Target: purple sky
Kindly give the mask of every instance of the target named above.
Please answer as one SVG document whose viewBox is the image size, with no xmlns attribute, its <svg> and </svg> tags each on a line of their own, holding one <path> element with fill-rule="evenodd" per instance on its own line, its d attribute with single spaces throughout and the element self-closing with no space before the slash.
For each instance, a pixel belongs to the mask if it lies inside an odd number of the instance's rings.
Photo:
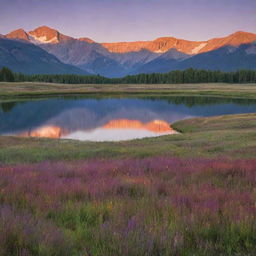
<svg viewBox="0 0 256 256">
<path fill-rule="evenodd" d="M 56 28 L 63 33 L 75 37 L 89 37 L 99 42 L 129 41 L 142 40 L 151 40 L 163 36 L 171 36 L 193 40 L 205 40 L 214 37 L 221 37 L 239 30 L 247 31 L 256 33 L 256 0 L 0 0 L 0 19 L 1 23 L 0 33 L 5 34 L 17 28 L 23 28 L 26 30 L 31 30 L 39 26 L 44 25 Z"/>
</svg>

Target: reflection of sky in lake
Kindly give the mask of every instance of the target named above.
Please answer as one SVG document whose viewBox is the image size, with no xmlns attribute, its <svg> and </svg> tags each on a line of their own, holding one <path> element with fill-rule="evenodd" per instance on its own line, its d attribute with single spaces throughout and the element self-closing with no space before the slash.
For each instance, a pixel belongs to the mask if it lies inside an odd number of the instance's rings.
<svg viewBox="0 0 256 256">
<path fill-rule="evenodd" d="M 53 126 L 60 127 L 73 134 L 73 138 L 77 138 L 79 131 L 81 137 L 81 131 L 86 132 L 85 139 L 92 138 L 101 137 L 100 128 L 112 120 L 119 120 L 123 119 L 130 120 L 137 120 L 145 124 L 157 120 L 164 121 L 170 123 L 187 118 L 194 117 L 244 113 L 249 113 L 256 112 L 256 102 L 249 104 L 240 104 L 233 102 L 204 104 L 208 101 L 202 103 L 202 98 L 199 105 L 195 105 L 189 106 L 181 101 L 179 101 L 179 104 L 162 99 L 157 100 L 149 99 L 136 99 L 130 98 L 128 99 L 52 99 L 24 102 L 16 104 L 5 112 L 0 110 L 0 134 L 13 134 L 35 129 L 41 126 Z M 130 126 L 130 131 L 127 129 L 123 132 L 133 134 L 134 132 Z M 151 136 L 152 131 L 145 131 Z M 106 136 L 112 137 L 108 131 Z M 141 128 L 138 134 L 142 133 Z M 121 132 L 116 130 L 116 134 Z"/>
<path fill-rule="evenodd" d="M 68 139 L 72 139 L 84 141 L 121 141 L 125 140 L 138 139 L 148 137 L 155 137 L 163 135 L 171 134 L 175 134 L 177 132 L 170 132 L 156 133 L 151 131 L 134 129 L 109 129 L 95 128 L 97 129 L 86 131 L 79 131 L 66 135 L 68 136 L 63 136 L 63 138 Z"/>
</svg>

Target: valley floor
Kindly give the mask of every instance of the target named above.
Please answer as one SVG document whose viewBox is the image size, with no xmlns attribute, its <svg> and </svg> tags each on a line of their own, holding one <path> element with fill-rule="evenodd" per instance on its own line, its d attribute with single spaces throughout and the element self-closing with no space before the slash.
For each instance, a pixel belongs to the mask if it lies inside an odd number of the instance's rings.
<svg viewBox="0 0 256 256">
<path fill-rule="evenodd" d="M 0 136 L 0 255 L 118 255 L 122 256 L 143 255 L 230 255 L 253 256 L 256 250 L 256 193 L 256 113 L 190 119 L 171 124 L 180 134 L 137 140 L 114 143 L 81 142 L 68 140 L 8 137 Z M 215 96 L 256 99 L 256 85 L 158 85 L 143 85 L 138 88 L 134 85 L 120 88 L 116 85 L 90 85 L 82 86 L 58 85 L 6 84 L 1 83 L 0 88 L 0 98 L 5 100 L 34 95 L 38 96 L 71 94 L 101 92 L 105 95 L 151 95 L 156 96 L 169 94 Z M 17 92 L 17 88 L 23 88 Z"/>
</svg>

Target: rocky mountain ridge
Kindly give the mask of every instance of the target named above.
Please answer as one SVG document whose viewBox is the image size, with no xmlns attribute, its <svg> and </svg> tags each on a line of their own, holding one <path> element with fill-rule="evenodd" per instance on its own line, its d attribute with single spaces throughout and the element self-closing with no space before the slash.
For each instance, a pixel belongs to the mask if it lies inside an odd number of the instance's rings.
<svg viewBox="0 0 256 256">
<path fill-rule="evenodd" d="M 75 38 L 62 34 L 58 30 L 45 26 L 43 26 L 31 31 L 27 32 L 22 29 L 13 31 L 3 37 L 13 40 L 21 40 L 24 42 L 31 43 L 38 46 L 50 54 L 56 57 L 65 64 L 73 65 L 87 72 L 94 74 L 99 74 L 108 77 L 118 77 L 143 72 L 147 73 L 156 72 L 167 72 L 176 69 L 180 69 L 184 66 L 195 67 L 199 65 L 192 62 L 199 59 L 195 57 L 205 53 L 207 57 L 210 53 L 225 47 L 234 47 L 234 50 L 239 50 L 239 47 L 246 44 L 253 44 L 256 40 L 256 34 L 240 31 L 232 34 L 226 37 L 212 39 L 205 41 L 191 41 L 169 37 L 163 37 L 150 41 L 124 42 L 110 43 L 98 43 L 87 37 Z M 201 65 L 202 67 L 215 68 L 223 69 L 223 66 L 213 62 L 216 58 L 211 57 L 206 65 Z M 244 61 L 250 54 L 250 59 L 255 56 L 253 47 L 244 52 L 245 56 Z M 239 60 L 235 60 L 236 65 L 230 63 L 231 69 L 240 69 Z M 225 65 L 229 65 L 228 61 L 225 60 L 227 53 L 226 51 L 223 58 Z M 228 67 L 224 67 L 225 70 L 230 70 Z M 181 65 L 184 61 L 187 65 Z M 217 58 L 219 62 L 222 59 Z"/>
</svg>

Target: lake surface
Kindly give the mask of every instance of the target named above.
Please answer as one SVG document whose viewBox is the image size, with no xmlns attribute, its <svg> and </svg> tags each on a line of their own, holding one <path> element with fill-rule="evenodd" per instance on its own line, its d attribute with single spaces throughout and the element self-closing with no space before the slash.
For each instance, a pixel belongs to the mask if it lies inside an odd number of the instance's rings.
<svg viewBox="0 0 256 256">
<path fill-rule="evenodd" d="M 256 101 L 252 100 L 232 100 L 213 98 L 191 97 L 174 97 L 170 98 L 104 98 L 100 99 L 90 98 L 61 98 L 16 102 L 0 103 L 0 135 L 14 135 L 24 137 L 42 137 L 97 141 L 118 141 L 149 137 L 154 137 L 164 135 L 177 133 L 171 128 L 171 124 L 179 120 L 196 117 L 201 117 L 230 114 L 251 113 L 256 112 Z"/>
</svg>

